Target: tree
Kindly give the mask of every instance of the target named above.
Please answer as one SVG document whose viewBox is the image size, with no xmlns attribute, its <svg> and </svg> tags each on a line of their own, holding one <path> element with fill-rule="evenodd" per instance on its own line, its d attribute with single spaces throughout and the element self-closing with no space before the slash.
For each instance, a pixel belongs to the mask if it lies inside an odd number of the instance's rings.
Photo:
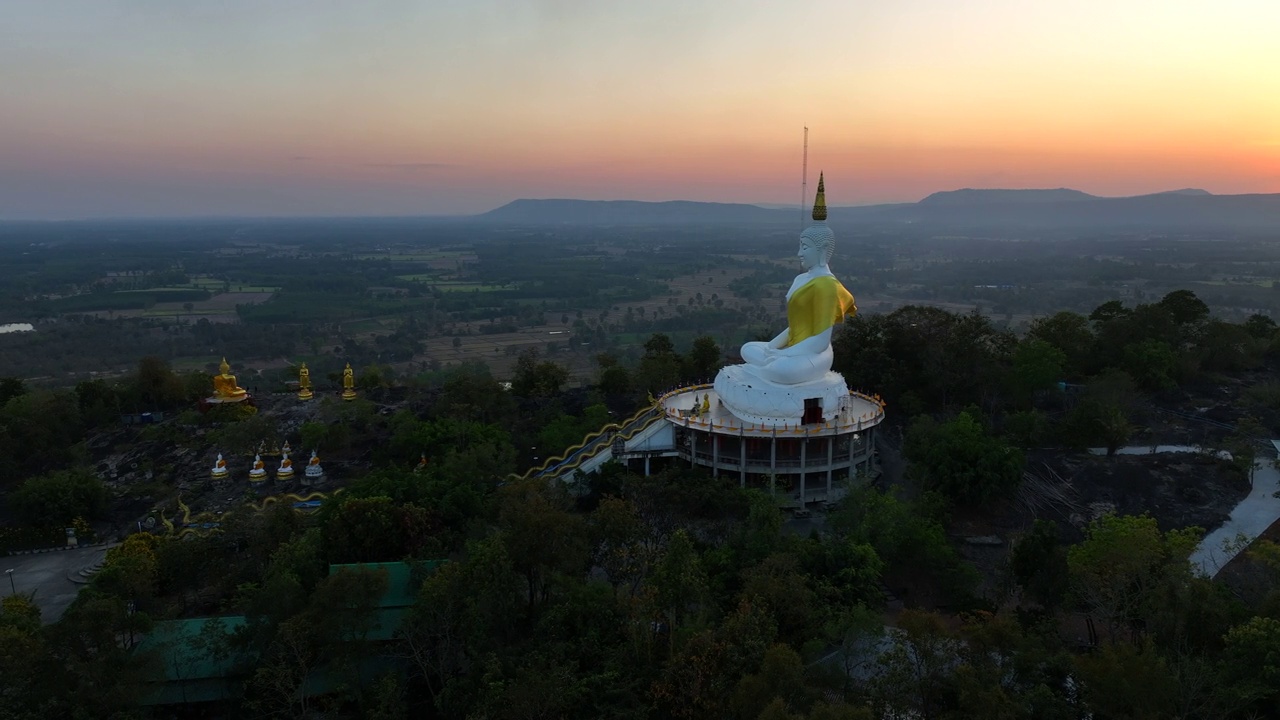
<svg viewBox="0 0 1280 720">
<path fill-rule="evenodd" d="M 898 632 L 891 635 L 893 645 L 880 656 L 879 663 L 881 670 L 874 683 L 874 695 L 884 714 L 895 717 L 913 715 L 925 718 L 939 717 L 945 706 L 945 693 L 950 668 L 954 666 L 960 647 L 959 641 L 947 630 L 940 617 L 936 614 L 906 609 L 898 618 Z"/>
<path fill-rule="evenodd" d="M 335 513 L 327 517 L 322 528 L 327 557 L 334 563 L 380 562 L 399 560 L 413 553 L 438 531 L 440 522 L 431 512 L 412 504 L 397 506 L 388 497 L 348 497 L 344 495 Z"/>
<path fill-rule="evenodd" d="M 1210 312 L 1209 307 L 1191 291 L 1183 289 L 1170 292 L 1161 299 L 1158 304 L 1169 313 L 1176 324 L 1182 326 L 1200 323 L 1208 319 Z"/>
<path fill-rule="evenodd" d="M 10 399 L 25 394 L 27 390 L 22 379 L 14 377 L 4 377 L 0 379 L 0 407 L 3 407 Z"/>
<path fill-rule="evenodd" d="M 786 712 L 786 708 L 796 705 L 804 693 L 804 666 L 798 654 L 786 644 L 777 643 L 770 646 L 765 652 L 758 672 L 741 677 L 737 684 L 737 689 L 730 701 L 730 706 L 739 718 L 790 718 L 795 717 Z"/>
<path fill-rule="evenodd" d="M 1066 355 L 1058 348 L 1045 341 L 1036 339 L 1026 339 L 1019 343 L 1013 353 L 1013 377 L 1018 393 L 1029 402 L 1037 392 L 1052 388 L 1063 376 L 1063 371 L 1066 364 Z"/>
<path fill-rule="evenodd" d="M 1024 463 L 1023 453 L 1005 444 L 998 438 L 988 434 L 969 412 L 962 412 L 954 419 L 940 426 L 924 421 L 913 423 L 904 450 L 908 458 L 918 469 L 929 486 L 955 501 L 965 503 L 979 503 L 1015 489 L 1021 479 Z"/>
<path fill-rule="evenodd" d="M 1123 355 L 1124 368 L 1143 388 L 1153 391 L 1168 389 L 1175 386 L 1178 367 L 1178 359 L 1169 343 L 1155 340 L 1147 340 L 1140 343 L 1125 347 Z"/>
<path fill-rule="evenodd" d="M 568 378 L 568 371 L 558 364 L 550 361 L 537 362 L 538 354 L 536 349 L 531 348 L 522 353 L 517 360 L 512 381 L 512 392 L 518 396 L 528 398 L 549 398 L 558 394 Z"/>
<path fill-rule="evenodd" d="M 656 394 L 672 388 L 679 384 L 682 362 L 669 337 L 663 334 L 653 334 L 645 344 L 645 350 L 636 373 L 635 380 L 640 389 Z"/>
<path fill-rule="evenodd" d="M 77 403 L 81 417 L 86 425 L 92 427 L 103 425 L 116 418 L 119 413 L 119 397 L 115 390 L 104 381 L 100 379 L 80 381 L 75 387 Z"/>
<path fill-rule="evenodd" d="M 874 663 L 876 649 L 884 635 L 884 621 L 881 614 L 862 604 L 833 608 L 832 614 L 824 628 L 824 635 L 828 641 L 836 646 L 837 657 L 840 663 L 842 688 L 846 694 L 851 692 L 854 678 L 866 676 L 865 669 Z"/>
<path fill-rule="evenodd" d="M 742 574 L 742 597 L 761 603 L 772 613 L 780 636 L 783 640 L 798 646 L 811 637 L 819 609 L 814 591 L 810 588 L 807 576 L 800 569 L 797 557 L 790 553 L 774 553 L 755 566 L 744 570 Z"/>
<path fill-rule="evenodd" d="M 68 391 L 34 390 L 11 399 L 0 410 L 0 450 L 8 450 L 9 462 L 0 463 L 0 479 L 8 480 L 49 470 L 63 466 L 68 458 L 67 448 L 82 439 L 84 430 L 76 396 Z"/>
<path fill-rule="evenodd" d="M 1060 543 L 1057 525 L 1049 521 L 1036 520 L 1030 532 L 1017 541 L 1010 558 L 1010 568 L 1016 581 L 1023 591 L 1024 596 L 1051 610 L 1057 608 L 1064 598 L 1069 586 L 1069 571 L 1066 552 Z"/>
<path fill-rule="evenodd" d="M 155 613 L 154 602 L 159 563 L 157 558 L 156 549 L 160 541 L 157 537 L 148 533 L 137 533 L 128 537 L 121 545 L 108 551 L 103 567 L 93 578 L 94 589 L 128 603 L 134 613 Z M 132 633 L 126 643 L 133 645 Z"/>
<path fill-rule="evenodd" d="M 460 717 L 469 714 L 466 707 L 451 707 L 446 687 L 470 667 L 482 666 L 487 655 L 511 642 L 520 603 L 520 579 L 514 572 L 500 534 L 469 543 L 464 560 L 444 564 L 424 580 L 414 603 L 398 633 L 404 654 L 416 665 L 443 714 Z"/>
<path fill-rule="evenodd" d="M 1224 638 L 1227 667 L 1232 676 L 1231 689 L 1240 700 L 1250 703 L 1263 712 L 1269 707 L 1273 712 L 1280 702 L 1280 619 L 1256 616 L 1246 622 L 1231 629 Z"/>
<path fill-rule="evenodd" d="M 1269 340 L 1275 336 L 1277 328 L 1277 323 L 1268 316 L 1255 313 L 1249 316 L 1244 323 L 1244 328 L 1250 336 L 1262 340 Z M 0 392 L 0 397 L 3 397 L 3 392 Z"/>
<path fill-rule="evenodd" d="M 1107 515 L 1088 525 L 1084 541 L 1069 548 L 1067 557 L 1071 592 L 1079 606 L 1103 623 L 1113 641 L 1124 631 L 1136 632 L 1152 622 L 1161 592 L 1175 584 L 1186 582 L 1191 576 L 1189 557 L 1201 534 L 1199 527 L 1161 533 L 1154 519 L 1148 516 L 1121 516 Z"/>
<path fill-rule="evenodd" d="M 1258 444 L 1270 435 L 1268 429 L 1254 416 L 1246 414 L 1240 417 L 1233 432 L 1227 438 L 1225 444 L 1232 457 L 1232 464 L 1252 481 L 1255 462 L 1258 452 Z"/>
<path fill-rule="evenodd" d="M 694 340 L 692 347 L 684 362 L 684 380 L 689 382 L 700 381 L 708 381 L 713 378 L 721 366 L 721 350 L 714 338 L 707 336 L 700 336 Z"/>
<path fill-rule="evenodd" d="M 101 592 L 92 586 L 82 590 L 59 622 L 49 628 L 47 638 L 55 662 L 50 670 L 56 673 L 56 690 L 51 694 L 42 709 L 45 715 L 74 718 L 107 717 L 137 706 L 152 658 L 131 652 L 134 639 L 146 634 L 151 628 L 150 618 L 144 612 L 132 612 L 126 599 Z"/>
<path fill-rule="evenodd" d="M 613 496 L 605 496 L 589 517 L 589 525 L 592 547 L 592 562 L 605 572 L 608 582 L 615 591 L 625 586 L 633 597 L 642 581 L 657 558 L 658 548 L 640 516 L 639 510 L 633 501 Z"/>
<path fill-rule="evenodd" d="M 1122 302 L 1118 300 L 1112 300 L 1104 303 L 1093 310 L 1089 316 L 1089 320 L 1097 325 L 1105 324 L 1118 318 L 1123 318 L 1131 313 L 1130 309 L 1125 308 Z"/>
<path fill-rule="evenodd" d="M 1064 369 L 1071 378 L 1083 377 L 1092 367 L 1093 363 L 1090 357 L 1095 341 L 1094 335 L 1089 326 L 1089 319 L 1074 312 L 1063 311 L 1046 318 L 1038 318 L 1031 323 L 1026 336 L 1029 340 L 1039 340 L 1047 343 L 1061 351 L 1066 359 Z"/>
<path fill-rule="evenodd" d="M 1119 643 L 1106 645 L 1094 654 L 1079 656 L 1076 664 L 1080 675 L 1084 705 L 1099 717 L 1147 720 L 1176 717 L 1173 702 L 1177 691 L 1176 681 L 1165 662 L 1150 644 Z"/>
<path fill-rule="evenodd" d="M 107 494 L 105 486 L 88 469 L 78 468 L 30 478 L 13 493 L 11 500 L 15 509 L 25 522 L 38 528 L 67 527 L 77 517 L 98 518 L 106 508 Z"/>
<path fill-rule="evenodd" d="M 251 708 L 265 715 L 307 717 L 313 712 L 311 694 L 302 691 L 304 683 L 313 672 L 321 672 L 346 687 L 360 687 L 355 664 L 368 654 L 368 635 L 376 625 L 378 601 L 387 589 L 387 573 L 383 571 L 345 569 L 330 576 L 318 584 L 305 610 L 280 624 L 246 688 L 246 699 Z"/>
<path fill-rule="evenodd" d="M 961 559 L 948 539 L 945 528 L 924 504 L 909 504 L 891 495 L 866 486 L 853 486 L 828 517 L 828 526 L 836 537 L 844 538 L 858 545 L 870 545 L 874 550 L 874 556 L 883 560 L 884 574 L 888 583 L 905 576 L 932 584 L 942 594 L 957 602 L 966 598 L 978 579 L 976 571 Z M 868 558 L 861 562 L 868 565 L 872 560 Z"/>
<path fill-rule="evenodd" d="M 569 511 L 569 499 L 561 487 L 550 485 L 546 479 L 528 478 L 510 482 L 498 490 L 498 523 L 503 532 L 513 566 L 526 580 L 529 610 L 533 611 L 536 605 L 547 601 L 552 578 L 565 573 L 578 573 L 585 569 L 588 553 L 588 542 L 585 525 L 581 517 Z"/>
<path fill-rule="evenodd" d="M 682 528 L 672 535 L 663 554 L 650 578 L 654 594 L 655 606 L 665 623 L 673 645 L 676 635 L 689 619 L 700 614 L 707 591 L 707 579 L 697 554 L 687 533 Z"/>
<path fill-rule="evenodd" d="M 651 692 L 657 710 L 662 717 L 685 718 L 707 718 L 730 717 L 730 705 L 736 687 L 742 676 L 760 671 L 766 653 L 775 641 L 776 631 L 768 614 L 757 605 L 743 600 L 718 628 L 697 632 L 675 652 L 652 687 Z M 784 667 L 787 659 L 778 658 Z"/>
<path fill-rule="evenodd" d="M 183 384 L 163 359 L 155 356 L 148 356 L 140 359 L 135 384 L 142 409 L 167 409 L 175 407 L 183 401 Z"/>
</svg>

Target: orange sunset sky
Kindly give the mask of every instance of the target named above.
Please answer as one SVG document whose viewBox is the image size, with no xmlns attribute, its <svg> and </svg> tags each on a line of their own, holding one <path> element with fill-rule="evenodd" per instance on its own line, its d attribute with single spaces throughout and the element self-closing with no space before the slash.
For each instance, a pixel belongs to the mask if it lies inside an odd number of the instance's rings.
<svg viewBox="0 0 1280 720">
<path fill-rule="evenodd" d="M 859 2 L 422 0 L 417 2 L 13 0 L 0 16 L 0 219 L 140 216 L 461 214 L 484 211 L 521 197 L 798 203 L 803 126 L 810 127 L 810 179 L 824 169 L 831 205 L 917 200 L 931 192 L 962 187 L 1070 187 L 1102 195 L 1138 194 L 1191 186 L 1219 193 L 1280 192 L 1280 1 L 1006 0 Z"/>
</svg>

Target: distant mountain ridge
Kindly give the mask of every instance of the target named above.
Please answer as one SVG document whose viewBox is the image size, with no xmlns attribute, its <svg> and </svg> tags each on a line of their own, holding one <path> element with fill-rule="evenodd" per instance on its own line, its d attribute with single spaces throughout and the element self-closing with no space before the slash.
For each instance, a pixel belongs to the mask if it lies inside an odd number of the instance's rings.
<svg viewBox="0 0 1280 720">
<path fill-rule="evenodd" d="M 1190 188 L 1130 197 L 1102 197 L 1067 188 L 1022 190 L 968 188 L 934 193 L 915 203 L 843 207 L 833 206 L 830 210 L 832 223 L 867 224 L 915 224 L 972 227 L 1153 228 L 1198 227 L 1280 228 L 1280 194 L 1214 195 L 1203 190 Z M 609 225 L 728 224 L 792 224 L 799 209 L 764 208 L 757 205 L 684 201 L 653 202 L 633 201 L 544 200 L 522 199 L 475 217 L 482 222 L 547 225 L 566 224 Z"/>
<path fill-rule="evenodd" d="M 936 192 L 919 201 L 919 205 L 950 206 L 984 203 L 1013 203 L 1024 204 L 1079 201 L 1098 199 L 1098 197 L 1076 190 L 1063 188 L 1055 189 L 1008 190 L 1002 189 L 974 189 L 966 188 L 957 190 Z"/>
<path fill-rule="evenodd" d="M 564 199 L 521 199 L 480 215 L 484 221 L 560 224 L 648 224 L 744 222 L 765 222 L 776 219 L 779 211 L 748 204 L 716 203 L 685 201 L 650 202 L 625 200 L 613 201 L 599 201 Z"/>
</svg>

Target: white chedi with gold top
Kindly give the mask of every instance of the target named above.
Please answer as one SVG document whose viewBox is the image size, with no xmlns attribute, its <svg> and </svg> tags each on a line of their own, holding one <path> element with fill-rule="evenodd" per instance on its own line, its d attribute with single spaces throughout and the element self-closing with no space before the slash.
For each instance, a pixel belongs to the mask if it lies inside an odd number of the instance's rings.
<svg viewBox="0 0 1280 720">
<path fill-rule="evenodd" d="M 824 177 L 820 176 L 812 217 L 814 222 L 801 232 L 797 254 L 804 271 L 795 278 L 786 296 L 788 326 L 770 341 L 747 343 L 740 349 L 744 364 L 725 367 L 716 377 L 714 388 L 722 405 L 740 419 L 769 427 L 796 426 L 806 418 L 806 407 L 811 408 L 809 418 L 829 419 L 837 414 L 849 391 L 843 377 L 831 370 L 833 359 L 831 339 L 836 326 L 856 313 L 854 298 L 832 274 L 828 265 L 834 249 L 834 234 L 826 224 Z"/>
</svg>

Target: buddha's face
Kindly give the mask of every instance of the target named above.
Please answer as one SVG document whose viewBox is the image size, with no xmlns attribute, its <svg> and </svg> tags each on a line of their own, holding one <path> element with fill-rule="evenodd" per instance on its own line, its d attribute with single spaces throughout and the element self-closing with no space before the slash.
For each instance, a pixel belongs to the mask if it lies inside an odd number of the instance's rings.
<svg viewBox="0 0 1280 720">
<path fill-rule="evenodd" d="M 802 238 L 800 242 L 798 254 L 802 266 L 806 271 L 820 265 L 823 258 L 823 252 L 815 245 L 813 241 L 807 238 Z"/>
</svg>

